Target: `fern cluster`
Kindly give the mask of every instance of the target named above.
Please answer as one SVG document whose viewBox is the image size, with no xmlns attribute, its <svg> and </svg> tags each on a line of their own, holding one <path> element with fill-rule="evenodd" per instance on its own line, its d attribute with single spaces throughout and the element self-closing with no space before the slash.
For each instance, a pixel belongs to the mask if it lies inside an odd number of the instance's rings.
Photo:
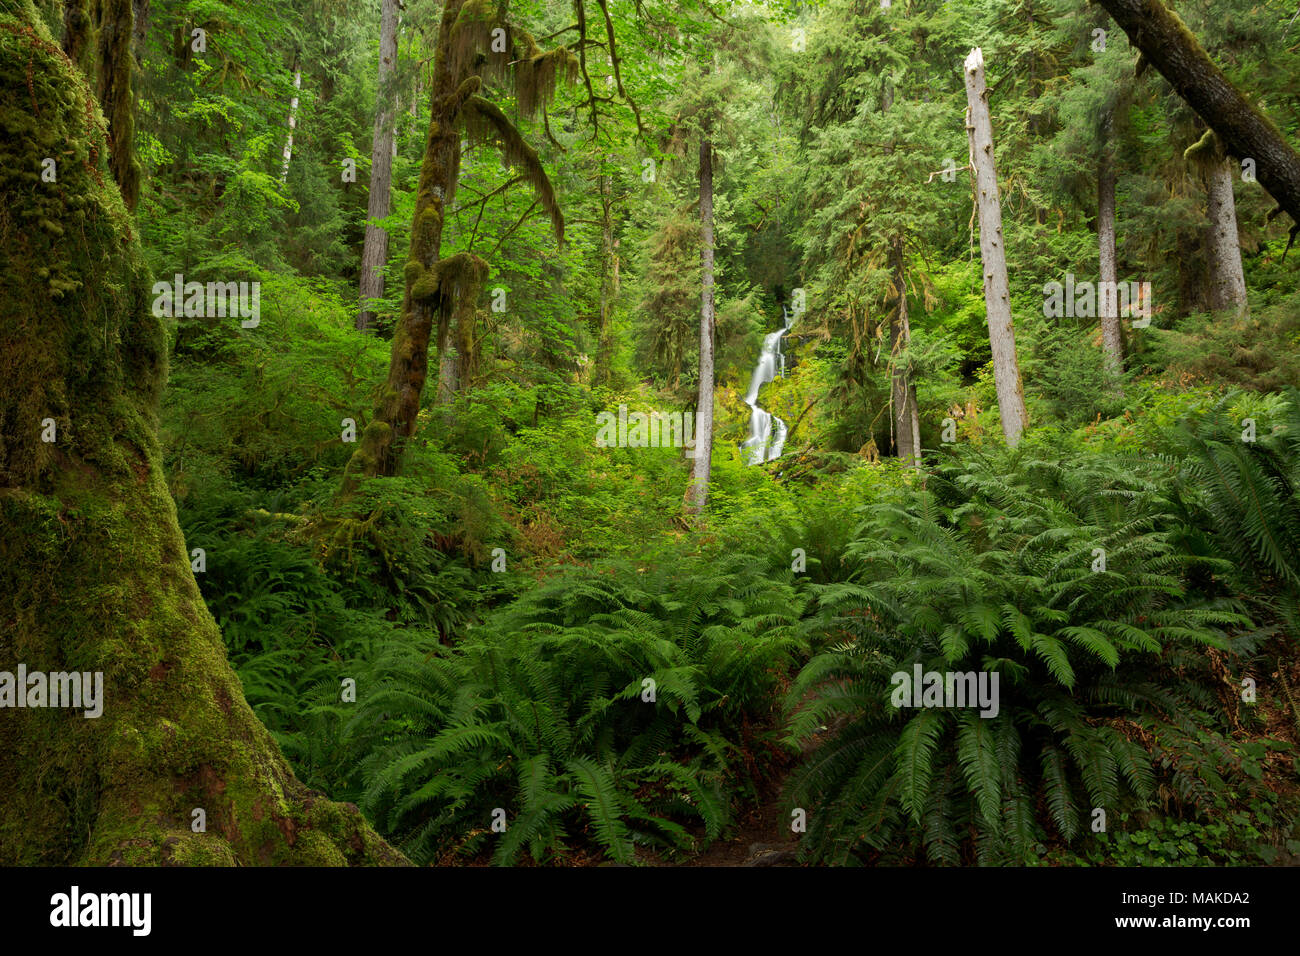
<svg viewBox="0 0 1300 956">
<path fill-rule="evenodd" d="M 1248 592 L 1294 635 L 1300 620 L 1300 391 L 1292 387 L 1282 394 L 1257 397 L 1246 405 L 1241 394 L 1226 395 L 1203 413 L 1183 420 L 1172 439 L 1180 458 L 1178 501 L 1184 525 L 1212 538 L 1212 546 L 1234 561 L 1234 580 L 1240 590 Z"/>
<path fill-rule="evenodd" d="M 1186 581 L 1231 573 L 1229 560 L 1182 547 L 1184 527 L 1175 519 L 1170 466 L 1156 458 L 1135 462 L 1069 449 L 1061 440 L 1040 437 L 1013 451 L 969 449 L 946 457 L 921 489 L 869 509 L 847 553 L 857 566 L 849 580 L 813 587 L 828 646 L 800 673 L 788 696 L 791 743 L 820 743 L 791 780 L 789 800 L 809 810 L 808 856 L 844 863 L 890 848 L 908 847 L 933 862 L 1003 863 L 1024 861 L 1049 834 L 1070 841 L 1087 831 L 1098 809 L 1113 815 L 1122 802 L 1144 803 L 1156 795 L 1156 771 L 1147 741 L 1193 700 L 1163 666 L 1173 649 L 1228 646 L 1228 629 L 1250 623 L 1232 595 L 1189 591 Z M 1000 709 L 988 719 L 971 709 L 900 709 L 890 703 L 890 675 L 918 664 L 937 672 L 991 671 L 1000 674 Z"/>
<path fill-rule="evenodd" d="M 632 862 L 637 843 L 674 852 L 697 846 L 696 829 L 706 841 L 719 837 L 731 818 L 731 803 L 745 772 L 739 746 L 745 722 L 771 721 L 781 679 L 799 648 L 800 599 L 790 583 L 765 578 L 757 559 L 735 556 L 710 563 L 695 561 L 652 569 L 623 564 L 570 572 L 526 595 L 452 648 L 411 644 L 392 648 L 375 667 L 350 731 L 361 752 L 359 800 L 367 813 L 417 861 L 490 852 L 493 863 L 511 864 L 524 853 L 541 862 L 596 848 L 615 861 Z M 492 827 L 496 810 L 504 810 L 505 832 Z"/>
</svg>

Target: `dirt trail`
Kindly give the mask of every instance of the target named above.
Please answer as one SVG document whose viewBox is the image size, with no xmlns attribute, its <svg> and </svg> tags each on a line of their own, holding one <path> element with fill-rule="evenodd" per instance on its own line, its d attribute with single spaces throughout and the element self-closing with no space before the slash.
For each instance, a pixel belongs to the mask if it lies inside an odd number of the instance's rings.
<svg viewBox="0 0 1300 956">
<path fill-rule="evenodd" d="M 703 852 L 677 864 L 659 864 L 693 867 L 765 866 L 801 866 L 795 855 L 798 848 L 798 835 L 791 831 L 789 810 L 781 800 L 787 777 L 799 762 L 787 754 L 772 775 L 763 782 L 763 794 L 760 803 L 741 816 L 734 834 L 730 838 L 717 840 Z M 801 743 L 801 758 L 806 758 L 824 739 L 827 734 L 824 730 Z"/>
<path fill-rule="evenodd" d="M 798 846 L 796 835 L 790 829 L 788 816 L 783 811 L 780 795 L 782 780 L 774 781 L 771 795 L 739 821 L 736 832 L 731 838 L 716 841 L 702 853 L 677 865 L 695 867 L 762 866 L 800 866 L 794 856 Z"/>
</svg>

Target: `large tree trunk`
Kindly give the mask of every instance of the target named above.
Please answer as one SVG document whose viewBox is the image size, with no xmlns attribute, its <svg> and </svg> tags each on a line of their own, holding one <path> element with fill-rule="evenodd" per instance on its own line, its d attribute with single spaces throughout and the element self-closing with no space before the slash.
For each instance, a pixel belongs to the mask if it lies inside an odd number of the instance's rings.
<svg viewBox="0 0 1300 956">
<path fill-rule="evenodd" d="M 1210 308 L 1217 311 L 1222 310 L 1245 316 L 1247 312 L 1247 293 L 1242 262 L 1233 188 L 1235 162 L 1222 157 L 1217 157 L 1205 167 L 1208 212 L 1207 245 L 1210 286 Z"/>
<path fill-rule="evenodd" d="M 1114 377 L 1121 373 L 1123 364 L 1123 346 L 1118 307 L 1118 276 L 1116 242 L 1116 175 L 1108 142 L 1103 147 L 1098 173 L 1098 213 L 1097 226 L 1099 253 L 1099 286 L 1103 293 L 1098 297 L 1103 348 L 1107 368 Z"/>
<path fill-rule="evenodd" d="M 1277 127 L 1242 95 L 1210 59 L 1183 21 L 1160 0 L 1098 0 L 1130 38 L 1131 42 L 1218 135 L 1229 154 L 1239 159 L 1254 158 L 1258 182 L 1268 191 L 1300 229 L 1300 155 L 1283 138 Z"/>
<path fill-rule="evenodd" d="M 397 49 L 397 0 L 383 0 L 381 15 L 380 54 L 377 78 L 377 100 L 372 141 L 372 153 L 367 216 L 360 275 L 360 308 L 356 328 L 363 332 L 373 330 L 376 315 L 367 303 L 382 296 L 384 288 L 383 270 L 387 259 L 388 233 L 374 222 L 388 216 L 390 201 L 391 170 L 395 144 L 395 120 L 391 77 L 395 68 Z"/>
<path fill-rule="evenodd" d="M 134 211 L 138 200 L 140 169 L 134 153 L 134 118 L 132 44 L 136 32 L 135 7 L 131 0 L 97 0 L 93 5 L 87 0 L 65 0 L 61 46 L 72 61 L 89 79 L 108 123 L 109 165 L 128 210 Z"/>
<path fill-rule="evenodd" d="M 707 499 L 710 474 L 713 426 L 714 355 L 714 242 L 712 145 L 707 137 L 701 137 L 699 152 L 699 205 L 701 224 L 701 244 L 702 286 L 700 336 L 698 414 L 695 454 L 691 479 L 686 498 L 686 512 L 692 515 L 701 515 Z"/>
<path fill-rule="evenodd" d="M 96 67 L 91 54 L 94 26 L 89 0 L 64 0 L 64 19 L 61 40 L 62 47 L 74 64 L 92 78 Z"/>
<path fill-rule="evenodd" d="M 968 102 L 968 118 L 967 127 L 980 227 L 980 241 L 987 315 L 995 381 L 1003 432 L 1008 444 L 1015 445 L 1028 424 L 1011 315 L 1003 233 L 982 51 L 975 47 L 964 63 L 964 76 Z"/>
<path fill-rule="evenodd" d="M 349 805 L 333 803 L 302 786 L 246 702 L 226 656 L 222 638 L 197 589 L 161 464 L 155 411 L 166 374 L 166 336 L 150 308 L 150 281 L 130 216 L 108 171 L 105 129 L 93 118 L 91 87 L 52 40 L 30 0 L 6 0 L 0 16 L 0 161 L 7 170 L 36 169 L 52 141 L 68 154 L 55 187 L 14 175 L 0 178 L 0 337 L 0 528 L 0 671 L 101 673 L 100 716 L 83 716 L 86 708 L 42 707 L 0 710 L 0 864 L 327 864 L 404 862 Z M 193 832 L 195 808 L 206 814 L 206 832 Z"/>
<path fill-rule="evenodd" d="M 151 0 L 133 0 L 133 38 L 132 47 L 137 66 L 142 67 L 147 47 L 148 31 L 148 26 L 151 10 Z"/>
</svg>

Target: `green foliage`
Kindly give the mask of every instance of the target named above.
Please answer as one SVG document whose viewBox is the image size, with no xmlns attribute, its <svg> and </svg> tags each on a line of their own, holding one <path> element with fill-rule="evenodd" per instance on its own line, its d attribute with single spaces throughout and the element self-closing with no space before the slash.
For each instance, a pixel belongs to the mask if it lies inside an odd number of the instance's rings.
<svg viewBox="0 0 1300 956">
<path fill-rule="evenodd" d="M 791 588 L 760 579 L 752 559 L 734 557 L 720 562 L 652 571 L 623 564 L 567 574 L 531 592 L 450 650 L 413 643 L 393 645 L 377 664 L 350 730 L 367 755 L 360 763 L 362 805 L 416 860 L 429 861 L 453 850 L 464 855 L 490 852 L 495 863 L 511 864 L 524 852 L 540 863 L 597 848 L 615 862 L 632 862 L 636 844 L 683 852 L 696 844 L 686 825 L 699 824 L 704 842 L 718 838 L 732 819 L 732 806 L 745 775 L 740 730 L 750 722 L 769 720 L 776 682 L 799 645 L 794 628 L 800 606 Z M 495 808 L 505 809 L 507 828 L 499 837 L 490 827 Z"/>
<path fill-rule="evenodd" d="M 1259 316 L 1233 320 L 1206 314 L 1193 315 L 1180 323 L 1175 330 L 1158 331 L 1147 360 L 1152 364 L 1169 369 L 1172 373 L 1189 376 L 1194 380 L 1261 391 L 1273 391 L 1291 386 L 1300 379 L 1300 313 L 1293 298 Z"/>
<path fill-rule="evenodd" d="M 492 269 L 467 333 L 428 357 L 429 382 L 401 473 L 340 496 L 344 418 L 365 430 L 402 306 L 440 11 L 425 0 L 406 3 L 391 90 L 398 110 L 379 335 L 353 331 L 375 107 L 379 12 L 268 0 L 154 0 L 137 78 L 136 152 L 145 170 L 136 226 L 158 279 L 261 281 L 261 325 L 195 317 L 168 320 L 172 369 L 160 416 L 165 467 L 189 546 L 207 552 L 199 581 L 251 703 L 308 784 L 356 800 L 419 860 L 633 861 L 646 848 L 677 856 L 725 834 L 742 806 L 770 792 L 790 758 L 770 748 L 780 734 L 804 750 L 786 797 L 810 811 L 805 858 L 836 862 L 1256 863 L 1288 860 L 1292 804 L 1256 745 L 1278 715 L 1225 699 L 1243 675 L 1255 675 L 1289 728 L 1297 711 L 1287 671 L 1300 618 L 1297 394 L 1300 284 L 1261 187 L 1237 182 L 1237 213 L 1251 316 L 1208 315 L 1205 185 L 1183 157 L 1201 122 L 1113 31 L 1106 51 L 1089 47 L 1096 12 L 1077 0 L 1054 0 L 1022 17 L 989 0 L 714 8 L 692 0 L 586 7 L 588 44 L 570 44 L 595 82 L 562 89 L 534 116 L 538 86 L 491 76 L 446 209 L 440 255 L 481 255 Z M 974 44 L 985 49 L 1019 362 L 1035 429 L 1015 453 L 1002 449 L 969 180 L 960 61 Z M 599 412 L 695 409 L 700 318 L 699 140 L 713 144 L 716 413 L 709 508 L 698 525 L 680 519 L 691 459 L 675 448 L 597 448 Z M 1190 0 L 1179 9 L 1226 70 L 1294 140 L 1296 53 L 1273 7 L 1232 0 Z M 1153 325 L 1125 327 L 1125 373 L 1110 380 L 1094 317 L 1047 319 L 1043 284 L 1097 274 L 1097 180 L 1104 155 L 1117 176 L 1119 278 L 1153 282 Z M 761 400 L 793 429 L 781 460 L 749 468 L 737 453 L 750 419 L 743 398 L 760 344 L 797 288 L 808 303 L 785 342 L 787 368 Z M 997 671 L 1003 698 L 998 717 L 890 706 L 891 675 L 922 669 Z M 892 462 L 891 373 L 901 368 L 917 387 L 924 469 Z M 573 39 L 571 2 L 512 2 L 510 28 L 546 47 Z M 441 361 L 462 346 L 474 350 L 454 393 L 438 386 Z M 291 163 L 281 178 L 295 63 L 302 70 Z M 902 279 L 912 341 L 891 349 Z M 545 204 L 515 184 L 546 169 Z M 564 212 L 567 243 L 554 244 L 551 200 Z M 1112 831 L 1093 839 L 1090 814 L 1107 808 Z M 183 42 L 196 25 L 209 33 L 204 55 Z M 617 33 L 617 62 L 608 56 L 603 14 Z M 358 680 L 358 704 L 339 699 L 344 679 Z M 639 700 L 646 677 L 657 680 L 657 704 Z M 339 176 L 344 158 L 357 160 L 358 183 Z M 62 7 L 41 5 L 57 36 Z M 959 452 L 942 436 L 953 418 Z"/>
<path fill-rule="evenodd" d="M 1196 418 L 1188 418 L 1172 437 L 1172 443 L 1185 455 L 1180 476 L 1183 526 L 1206 527 L 1212 545 L 1189 534 L 1192 546 L 1211 547 L 1233 558 L 1233 580 L 1258 608 L 1257 615 L 1277 625 L 1274 633 L 1294 635 L 1300 623 L 1300 392 L 1291 387 L 1284 395 L 1226 395 Z"/>
<path fill-rule="evenodd" d="M 1293 744 L 1266 739 L 1262 742 L 1232 745 L 1206 734 L 1194 746 L 1209 746 L 1213 752 L 1227 753 L 1239 784 L 1222 786 L 1213 794 L 1214 817 L 1205 820 L 1187 819 L 1155 813 L 1123 813 L 1107 821 L 1107 830 L 1093 833 L 1081 840 L 1078 850 L 1036 848 L 1041 856 L 1028 862 L 1032 865 L 1211 866 L 1276 865 L 1300 856 L 1300 826 L 1279 794 L 1260 785 L 1268 754 L 1294 751 Z"/>
<path fill-rule="evenodd" d="M 837 863 L 903 846 L 937 863 L 967 860 L 963 834 L 975 833 L 973 852 L 980 862 L 1023 862 L 1050 831 L 1068 843 L 1084 830 L 1089 807 L 1144 806 L 1154 795 L 1158 776 L 1142 737 L 1171 722 L 1193 693 L 1163 671 L 1161 656 L 1226 645 L 1228 628 L 1248 625 L 1239 604 L 1226 596 L 1193 593 L 1186 585 L 1199 574 L 1229 572 L 1229 561 L 1182 549 L 1177 531 L 1167 530 L 1171 508 L 1157 461 L 1124 464 L 1044 437 L 1010 452 L 965 451 L 942 462 L 922 490 L 869 511 L 847 553 L 857 567 L 848 581 L 813 587 L 829 646 L 801 672 L 788 694 L 792 742 L 810 741 L 827 725 L 834 729 L 793 778 L 788 800 L 812 809 L 805 852 Z M 1000 707 L 996 716 L 980 717 L 974 710 L 901 710 L 890 703 L 890 676 L 920 663 L 925 671 L 995 671 L 1000 677 Z M 1045 819 L 1035 815 L 1040 799 L 1047 808 Z"/>
</svg>

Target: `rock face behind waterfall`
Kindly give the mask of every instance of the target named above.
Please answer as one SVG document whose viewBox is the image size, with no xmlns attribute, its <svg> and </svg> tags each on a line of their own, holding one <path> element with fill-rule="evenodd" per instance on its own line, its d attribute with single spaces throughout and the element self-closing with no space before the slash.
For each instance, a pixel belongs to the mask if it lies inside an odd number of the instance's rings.
<svg viewBox="0 0 1300 956">
<path fill-rule="evenodd" d="M 758 395 L 762 386 L 773 381 L 779 372 L 784 377 L 785 356 L 780 345 L 783 338 L 789 331 L 795 316 L 783 305 L 783 325 L 781 329 L 765 336 L 764 343 L 744 401 L 751 408 L 750 431 L 749 438 L 740 445 L 746 456 L 746 462 L 751 465 L 773 460 L 781 455 L 787 434 L 786 422 L 758 406 Z"/>
</svg>

